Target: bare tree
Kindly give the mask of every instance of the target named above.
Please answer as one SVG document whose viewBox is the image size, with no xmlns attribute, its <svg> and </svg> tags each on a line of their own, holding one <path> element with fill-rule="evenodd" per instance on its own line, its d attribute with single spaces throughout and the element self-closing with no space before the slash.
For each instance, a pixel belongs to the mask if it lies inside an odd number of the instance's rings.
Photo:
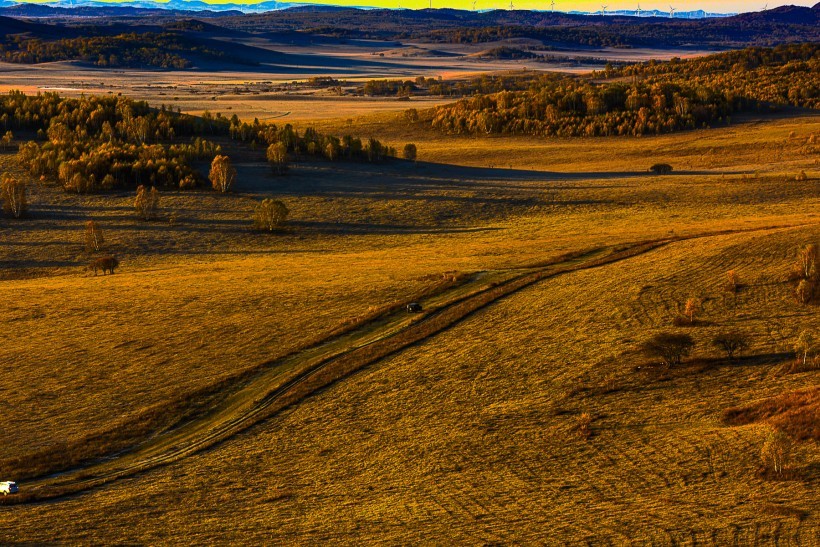
<svg viewBox="0 0 820 547">
<path fill-rule="evenodd" d="M 738 332 L 730 332 L 720 334 L 714 337 L 711 344 L 725 352 L 729 360 L 733 360 L 736 354 L 738 354 L 746 350 L 750 344 L 748 335 Z"/>
<path fill-rule="evenodd" d="M 690 354 L 695 344 L 691 336 L 686 334 L 660 333 L 641 345 L 644 353 L 653 358 L 658 358 L 663 365 L 671 367 L 680 364 L 684 358 Z"/>
<path fill-rule="evenodd" d="M 231 190 L 234 184 L 236 177 L 236 169 L 232 166 L 229 156 L 218 155 L 213 158 L 209 175 L 209 179 L 212 183 L 212 187 L 218 192 L 225 193 Z"/>
</svg>

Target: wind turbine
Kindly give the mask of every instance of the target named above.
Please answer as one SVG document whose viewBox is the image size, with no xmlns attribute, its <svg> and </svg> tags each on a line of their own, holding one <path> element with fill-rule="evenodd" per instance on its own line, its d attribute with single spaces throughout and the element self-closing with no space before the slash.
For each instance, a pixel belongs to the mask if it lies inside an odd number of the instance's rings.
<svg viewBox="0 0 820 547">
<path fill-rule="evenodd" d="M 509 9 L 510 11 L 514 10 L 514 5 L 512 0 L 510 0 Z"/>
<path fill-rule="evenodd" d="M 551 12 L 554 12 L 555 10 L 555 0 L 551 0 Z"/>
<path fill-rule="evenodd" d="M 765 4 L 762 11 L 767 11 L 768 5 L 767 3 L 766 6 Z"/>
<path fill-rule="evenodd" d="M 675 8 L 671 6 L 670 7 L 670 18 L 674 18 L 675 10 Z"/>
<path fill-rule="evenodd" d="M 608 6 L 602 5 L 602 9 L 601 10 L 600 15 L 603 16 L 606 14 L 606 10 Z"/>
<path fill-rule="evenodd" d="M 476 0 L 473 0 L 472 5 L 472 10 L 475 11 L 476 11 Z"/>
<path fill-rule="evenodd" d="M 639 3 L 636 12 L 637 16 L 640 17 L 643 10 L 642 9 L 640 5 Z"/>
</svg>

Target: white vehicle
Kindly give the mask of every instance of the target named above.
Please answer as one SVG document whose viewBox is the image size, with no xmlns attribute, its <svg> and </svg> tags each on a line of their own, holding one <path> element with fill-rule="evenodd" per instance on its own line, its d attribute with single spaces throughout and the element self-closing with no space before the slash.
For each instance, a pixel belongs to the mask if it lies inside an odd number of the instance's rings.
<svg viewBox="0 0 820 547">
<path fill-rule="evenodd" d="M 0 482 L 0 494 L 7 495 L 12 494 L 16 494 L 19 490 L 16 482 L 10 481 L 6 481 L 4 482 Z"/>
</svg>

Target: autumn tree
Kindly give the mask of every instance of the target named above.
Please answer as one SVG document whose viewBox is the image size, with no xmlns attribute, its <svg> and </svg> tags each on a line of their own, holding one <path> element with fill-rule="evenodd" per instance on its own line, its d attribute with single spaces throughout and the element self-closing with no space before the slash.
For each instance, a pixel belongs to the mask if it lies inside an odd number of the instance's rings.
<svg viewBox="0 0 820 547">
<path fill-rule="evenodd" d="M 696 315 L 698 315 L 702 308 L 701 301 L 696 298 L 689 298 L 686 302 L 684 308 L 684 314 L 688 320 L 689 324 L 694 324 Z"/>
<path fill-rule="evenodd" d="M 789 467 L 792 460 L 793 444 L 791 440 L 785 433 L 778 431 L 773 431 L 764 443 L 761 450 L 761 457 L 763 464 L 767 470 L 771 470 L 780 476 Z"/>
<path fill-rule="evenodd" d="M 5 172 L 0 179 L 0 199 L 4 211 L 8 214 L 15 218 L 21 218 L 27 213 L 27 186 L 25 182 L 18 179 Z"/>
<path fill-rule="evenodd" d="M 102 232 L 97 222 L 92 220 L 88 220 L 85 225 L 84 240 L 85 238 L 85 248 L 87 252 L 98 252 L 102 250 L 104 239 Z"/>
<path fill-rule="evenodd" d="M 802 279 L 812 280 L 818 277 L 818 270 L 817 266 L 818 258 L 818 247 L 814 244 L 809 244 L 799 250 L 797 260 L 797 271 Z"/>
<path fill-rule="evenodd" d="M 726 290 L 730 292 L 737 292 L 740 287 L 740 280 L 739 276 L 734 269 L 728 271 L 726 275 L 727 277 L 726 286 Z"/>
<path fill-rule="evenodd" d="M 287 219 L 289 211 L 283 202 L 269 198 L 267 198 L 258 204 L 254 212 L 253 223 L 255 230 L 268 231 L 272 231 L 284 224 Z"/>
<path fill-rule="evenodd" d="M 212 183 L 212 187 L 217 191 L 223 193 L 229 192 L 232 188 L 236 178 L 236 170 L 232 165 L 229 157 L 224 155 L 218 155 L 213 158 L 209 175 L 209 179 Z"/>
<path fill-rule="evenodd" d="M 268 161 L 272 168 L 274 173 L 278 175 L 284 175 L 288 170 L 288 165 L 289 159 L 286 145 L 280 142 L 271 144 L 267 149 L 266 156 Z"/>
<path fill-rule="evenodd" d="M 685 357 L 690 354 L 695 344 L 691 336 L 686 334 L 664 333 L 660 333 L 655 335 L 649 340 L 643 343 L 641 348 L 645 354 L 650 357 L 659 359 L 661 364 L 669 367 L 679 365 Z"/>
<path fill-rule="evenodd" d="M 804 330 L 800 334 L 795 342 L 793 347 L 798 364 L 805 368 L 810 359 L 814 356 L 817 351 L 816 342 L 814 336 L 808 331 Z"/>
<path fill-rule="evenodd" d="M 155 218 L 159 207 L 160 199 L 159 193 L 155 187 L 151 187 L 150 192 L 144 185 L 140 185 L 137 189 L 136 198 L 134 204 L 135 209 L 139 217 L 147 221 Z"/>
</svg>

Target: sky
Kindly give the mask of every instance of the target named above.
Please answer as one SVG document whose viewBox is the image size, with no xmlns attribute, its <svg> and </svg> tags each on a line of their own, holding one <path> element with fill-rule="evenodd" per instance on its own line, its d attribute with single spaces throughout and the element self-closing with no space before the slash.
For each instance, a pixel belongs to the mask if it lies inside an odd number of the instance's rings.
<svg viewBox="0 0 820 547">
<path fill-rule="evenodd" d="M 655 9 L 668 11 L 671 5 L 679 11 L 692 11 L 701 9 L 709 12 L 722 13 L 736 13 L 762 10 L 767 4 L 769 9 L 784 5 L 795 5 L 811 7 L 820 0 L 795 0 L 788 2 L 781 2 L 762 0 L 674 0 L 670 1 L 644 0 L 597 0 L 593 1 L 583 0 L 555 0 L 555 9 L 559 11 L 589 11 L 600 10 L 603 3 L 608 6 L 607 10 L 636 9 L 639 3 L 641 8 L 645 10 Z M 425 0 L 368 0 L 366 5 L 377 5 L 385 7 L 396 7 L 398 1 L 403 1 L 402 6 L 410 8 L 428 7 L 429 2 Z M 549 10 L 551 0 L 513 0 L 515 8 Z M 433 0 L 433 7 L 471 9 L 473 0 Z M 476 9 L 483 9 L 509 7 L 509 0 L 476 0 Z M 343 0 L 341 3 L 347 4 L 347 0 Z"/>
</svg>

